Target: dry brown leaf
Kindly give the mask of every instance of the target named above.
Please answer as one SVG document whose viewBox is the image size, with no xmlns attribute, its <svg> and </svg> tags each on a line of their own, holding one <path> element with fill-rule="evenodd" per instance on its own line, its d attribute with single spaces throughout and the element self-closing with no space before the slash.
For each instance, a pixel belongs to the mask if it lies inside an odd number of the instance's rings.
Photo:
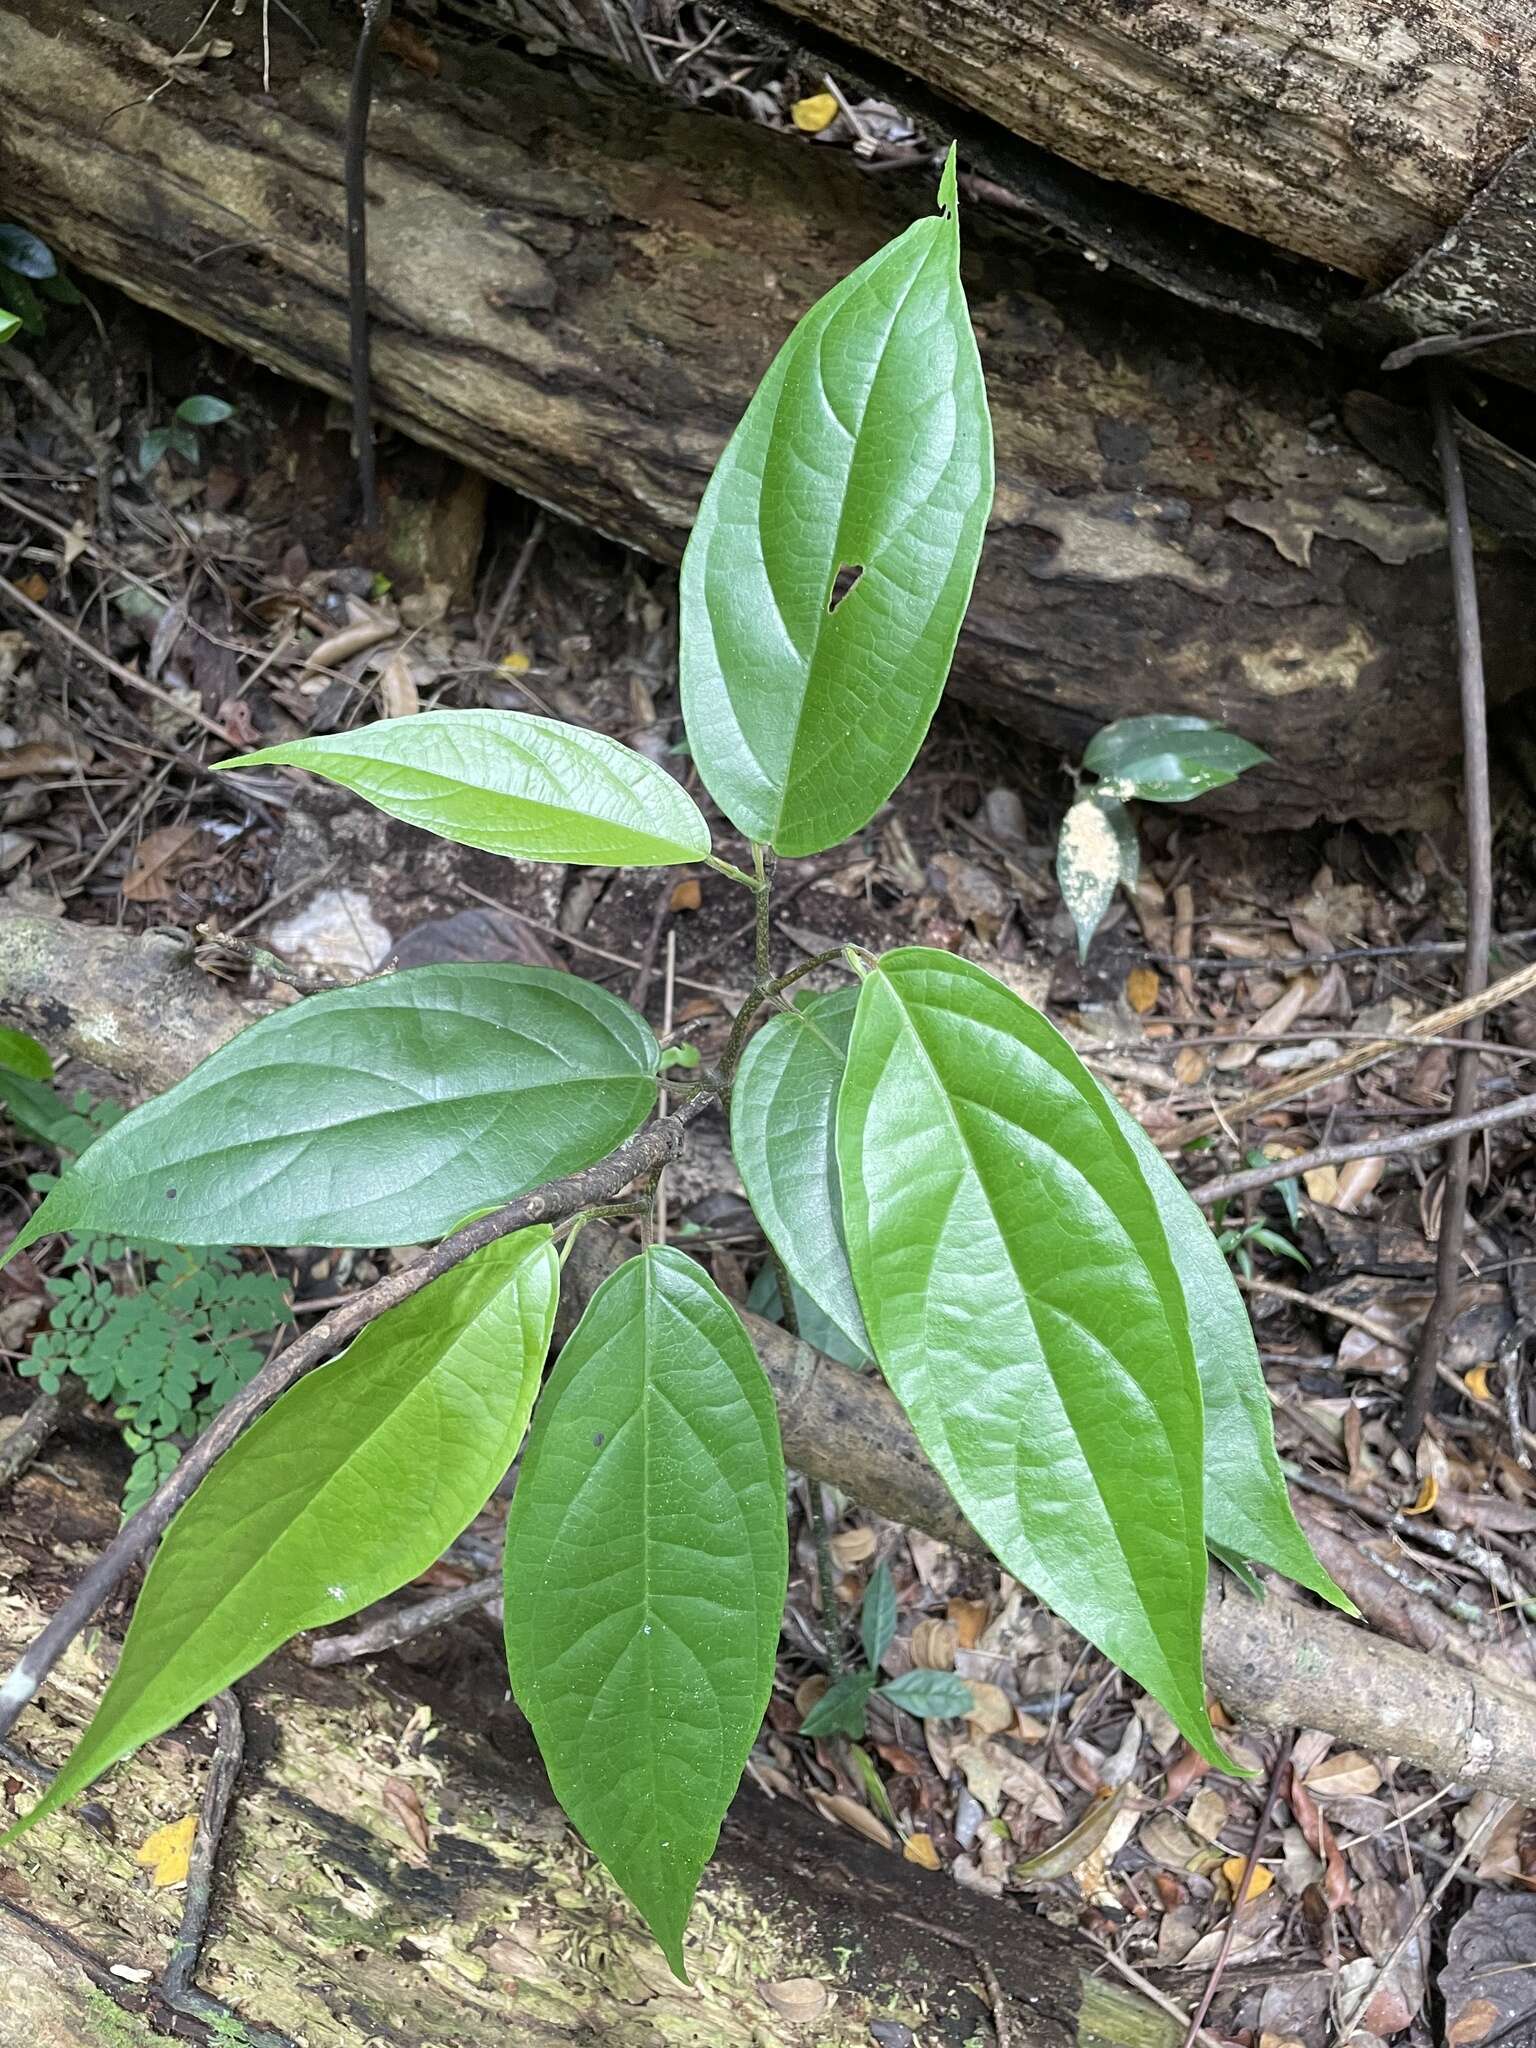
<svg viewBox="0 0 1536 2048">
<path fill-rule="evenodd" d="M 1176 1055 L 1173 1064 L 1174 1077 L 1182 1086 L 1191 1087 L 1197 1084 L 1203 1079 L 1207 1069 L 1206 1056 L 1195 1047 L 1185 1046 Z"/>
<path fill-rule="evenodd" d="M 1051 1882 L 1069 1875 L 1083 1864 L 1109 1833 L 1128 1797 L 1128 1788 L 1122 1785 L 1105 1798 L 1095 1802 L 1075 1828 L 1049 1848 L 1014 1865 L 1012 1874 L 1016 1882 L 1031 1883 Z"/>
<path fill-rule="evenodd" d="M 696 911 L 701 907 L 702 897 L 701 885 L 698 877 L 685 877 L 674 886 L 669 901 L 669 907 L 673 912 Z"/>
<path fill-rule="evenodd" d="M 1325 1867 L 1321 1890 L 1325 1902 L 1331 1911 L 1339 1911 L 1351 1902 L 1353 1887 L 1348 1871 L 1328 1823 L 1297 1770 L 1294 1761 L 1288 1776 L 1289 1802 L 1309 1848 L 1322 1859 Z"/>
<path fill-rule="evenodd" d="M 1173 1870 L 1204 1871 L 1212 1865 L 1213 1853 L 1209 1845 L 1191 1832 L 1174 1814 L 1164 1809 L 1153 1814 L 1142 1824 L 1138 1837 L 1139 1845 L 1149 1857 Z"/>
<path fill-rule="evenodd" d="M 77 754 L 70 747 L 45 741 L 34 741 L 0 749 L 0 781 L 73 773 L 79 764 Z"/>
<path fill-rule="evenodd" d="M 1357 1213 L 1361 1205 L 1377 1186 L 1385 1170 L 1387 1160 L 1380 1156 L 1351 1160 L 1337 1174 L 1337 1190 L 1333 1206 L 1345 1214 Z"/>
<path fill-rule="evenodd" d="M 417 715 L 420 710 L 420 695 L 412 666 L 403 649 L 393 651 L 380 670 L 378 679 L 380 706 L 383 716 L 388 719 Z"/>
<path fill-rule="evenodd" d="M 19 578 L 13 579 L 13 587 L 39 605 L 46 599 L 49 587 L 47 579 L 37 572 L 32 572 Z"/>
<path fill-rule="evenodd" d="M 403 1829 L 416 1849 L 425 1857 L 431 1853 L 431 1838 L 427 1817 L 417 1789 L 407 1780 L 394 1775 L 385 1780 L 381 1802 L 385 1810 Z"/>
<path fill-rule="evenodd" d="M 145 903 L 170 900 L 176 875 L 202 851 L 204 834 L 201 825 L 186 823 L 158 828 L 139 842 L 133 863 L 122 884 L 122 895 L 126 901 Z"/>
<path fill-rule="evenodd" d="M 939 1871 L 942 1867 L 942 1861 L 929 1834 L 919 1832 L 910 1836 L 904 1844 L 903 1853 L 904 1859 L 931 1871 Z"/>
<path fill-rule="evenodd" d="M 916 1624 L 909 1640 L 914 1665 L 922 1669 L 949 1670 L 954 1668 L 957 1645 L 957 1632 L 951 1623 L 933 1618 L 925 1618 Z"/>
<path fill-rule="evenodd" d="M 1228 1820 L 1228 1809 L 1225 1801 L 1214 1787 L 1202 1786 L 1190 1802 L 1186 1817 L 1188 1826 L 1197 1835 L 1210 1842 L 1218 1842 Z"/>
<path fill-rule="evenodd" d="M 968 1789 L 989 1814 L 996 1816 L 1005 1797 L 1017 1800 L 1035 1817 L 1050 1824 L 1058 1824 L 1066 1817 L 1059 1796 L 1040 1771 L 994 1738 L 964 1742 L 952 1752 L 952 1762 L 964 1773 Z"/>
<path fill-rule="evenodd" d="M 793 1696 L 795 1707 L 802 1719 L 823 1696 L 829 1688 L 830 1681 L 824 1674 L 816 1673 L 801 1681 Z"/>
<path fill-rule="evenodd" d="M 987 1625 L 990 1611 L 987 1601 L 953 1598 L 947 1604 L 947 1618 L 955 1632 L 957 1648 L 971 1650 L 976 1648 Z"/>
<path fill-rule="evenodd" d="M 1316 1797 L 1368 1797 L 1379 1790 L 1382 1781 L 1380 1771 L 1369 1757 L 1358 1751 L 1345 1751 L 1331 1757 L 1310 1771 L 1305 1780 L 1306 1789 Z"/>
<path fill-rule="evenodd" d="M 965 1682 L 972 1694 L 973 1706 L 963 1717 L 967 1723 L 984 1735 L 1002 1734 L 1012 1728 L 1015 1716 L 1013 1703 L 1000 1687 L 985 1681 L 967 1678 Z"/>
<path fill-rule="evenodd" d="M 1128 1005 L 1136 1015 L 1146 1015 L 1156 1007 L 1160 989 L 1160 979 L 1155 970 L 1144 966 L 1138 966 L 1130 971 L 1125 984 L 1125 994 Z"/>
<path fill-rule="evenodd" d="M 826 1820 L 851 1828 L 882 1848 L 892 1849 L 894 1845 L 892 1834 L 878 1818 L 859 1802 L 843 1794 L 824 1795 L 812 1789 L 810 1798 Z"/>
<path fill-rule="evenodd" d="M 798 2026 L 809 2026 L 821 2020 L 831 2011 L 837 2000 L 837 1993 L 819 1980 L 811 1976 L 759 1982 L 758 1989 L 765 2002 L 786 2021 Z"/>
<path fill-rule="evenodd" d="M 873 1556 L 877 1541 L 875 1532 L 866 1526 L 858 1525 L 834 1534 L 830 1541 L 830 1547 L 835 1561 L 839 1568 L 845 1571 Z"/>
<path fill-rule="evenodd" d="M 1248 1065 L 1259 1053 L 1259 1041 L 1288 1033 L 1309 1006 L 1317 993 L 1317 977 L 1309 972 L 1304 972 L 1291 979 L 1277 999 L 1246 1027 L 1245 1041 L 1224 1047 L 1216 1054 L 1215 1065 L 1223 1071 L 1233 1071 Z"/>
</svg>

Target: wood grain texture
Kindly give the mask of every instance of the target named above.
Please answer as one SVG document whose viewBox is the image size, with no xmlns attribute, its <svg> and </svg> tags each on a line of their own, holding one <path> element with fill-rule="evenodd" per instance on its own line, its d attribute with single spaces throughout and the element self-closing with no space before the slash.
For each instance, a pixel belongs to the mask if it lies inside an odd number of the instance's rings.
<svg viewBox="0 0 1536 2048">
<path fill-rule="evenodd" d="M 782 11 L 883 57 L 1013 132 L 1098 174 L 1171 200 L 1285 249 L 1379 285 L 1394 277 L 1447 229 L 1536 121 L 1536 12 L 1520 0 L 1258 0 L 906 0 L 775 0 Z"/>
<path fill-rule="evenodd" d="M 1171 303 L 973 210 L 966 218 L 966 277 L 995 416 L 999 490 L 951 689 L 1028 734 L 1074 754 L 1108 718 L 1158 709 L 1216 717 L 1265 746 L 1276 763 L 1211 800 L 1227 814 L 1281 824 L 1352 814 L 1384 827 L 1433 816 L 1453 786 L 1457 720 L 1444 684 L 1453 644 L 1439 517 L 1418 488 L 1366 456 L 1336 422 L 1348 384 L 1318 351 Z M 382 63 L 369 166 L 376 400 L 384 419 L 571 516 L 662 558 L 677 558 L 710 467 L 774 350 L 809 303 L 933 200 L 923 180 L 864 179 L 843 155 L 678 106 L 621 78 L 444 44 L 437 81 Z M 260 9 L 225 22 L 234 53 L 194 70 L 168 63 L 184 28 L 179 0 L 80 11 L 71 0 L 0 0 L 0 72 L 8 81 L 0 170 L 7 208 L 90 272 L 310 385 L 346 390 L 345 250 L 339 173 L 348 37 L 316 0 L 300 0 L 320 50 L 276 27 L 270 97 L 261 90 Z M 1483 576 L 1491 687 L 1497 697 L 1527 681 L 1527 580 L 1522 563 L 1491 552 Z"/>
</svg>

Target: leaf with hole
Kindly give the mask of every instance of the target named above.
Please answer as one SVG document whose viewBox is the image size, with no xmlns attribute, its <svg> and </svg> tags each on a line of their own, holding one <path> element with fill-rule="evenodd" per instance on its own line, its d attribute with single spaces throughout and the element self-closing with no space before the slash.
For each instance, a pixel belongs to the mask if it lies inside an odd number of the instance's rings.
<svg viewBox="0 0 1536 2048">
<path fill-rule="evenodd" d="M 960 276 L 953 156 L 940 186 L 940 213 L 916 223 L 832 290 L 801 321 L 770 367 L 710 479 L 683 562 L 680 601 L 680 683 L 687 736 L 705 786 L 741 832 L 790 856 L 820 852 L 863 828 L 909 769 L 938 703 L 972 586 L 993 491 L 991 434 L 982 375 Z"/>
<path fill-rule="evenodd" d="M 509 1515 L 505 1552 L 506 1653 L 515 1696 L 531 1722 L 559 1803 L 648 1923 L 675 1971 L 683 1976 L 682 1938 L 697 1883 L 755 1740 L 771 1689 L 787 1571 L 784 1474 L 774 1399 L 739 1316 L 697 1265 L 672 1248 L 654 1248 L 622 1266 L 599 1287 L 559 1358 L 540 1402 Z"/>
<path fill-rule="evenodd" d="M 178 1722 L 297 1633 L 343 1619 L 406 1584 L 434 1563 L 485 1505 L 521 1444 L 553 1327 L 560 1273 L 549 1230 L 541 1225 L 488 1246 L 370 1324 L 341 1358 L 301 1379 L 243 1434 L 210 1472 L 170 1526 L 147 1577 L 114 1676 L 87 1731 L 44 1797 L 4 1841 L 76 1796 L 110 1766 Z"/>
<path fill-rule="evenodd" d="M 1201 1395 L 1184 1302 L 1153 1196 L 1098 1084 L 1047 1020 L 979 968 L 943 953 L 913 947 L 886 955 L 863 982 L 838 1107 L 837 1140 L 850 1264 L 876 1357 L 928 1453 L 970 1521 L 1007 1569 L 1153 1693 L 1203 1755 L 1224 1762 L 1206 1713 L 1200 1646 L 1205 1581 Z"/>
<path fill-rule="evenodd" d="M 774 1016 L 748 1041 L 731 1093 L 731 1146 L 751 1205 L 796 1288 L 808 1296 L 862 1356 L 870 1350 L 844 1247 L 834 1136 L 834 1110 L 859 991 L 852 987 L 802 999 L 798 1006 Z"/>
<path fill-rule="evenodd" d="M 1133 889 L 1139 876 L 1139 842 L 1135 824 L 1125 806 L 1112 796 L 1094 792 L 1074 803 L 1064 817 L 1058 840 L 1057 871 L 1059 885 L 1077 934 L 1080 959 L 1085 959 L 1093 936 L 1108 911 L 1121 882 Z"/>
<path fill-rule="evenodd" d="M 711 852 L 708 827 L 694 802 L 666 770 L 601 733 L 522 713 L 490 710 L 428 712 L 331 735 L 287 743 L 218 764 L 226 769 L 283 763 L 309 770 L 353 791 L 387 813 L 442 837 L 507 857 L 630 867 L 666 865 L 702 860 Z"/>
<path fill-rule="evenodd" d="M 1296 1520 L 1275 1449 L 1269 1399 L 1250 1320 L 1216 1235 L 1150 1137 L 1101 1083 L 1097 1085 L 1135 1156 L 1156 1207 L 1184 1301 L 1203 1398 L 1204 1418 L 1204 1523 L 1207 1540 L 1219 1556 L 1230 1553 L 1268 1565 L 1349 1612 L 1353 1606 L 1316 1559 Z"/>
<path fill-rule="evenodd" d="M 410 1244 L 442 1235 L 467 1213 L 593 1163 L 634 1132 L 655 1103 L 658 1048 L 646 1023 L 620 999 L 565 972 L 477 962 L 423 967 L 307 998 L 252 1025 L 167 1092 L 116 1124 L 65 1175 L 15 1241 L 19 1249 L 50 1231 L 108 1231 L 155 1243 L 354 1246 Z"/>
<path fill-rule="evenodd" d="M 1182 802 L 1233 782 L 1246 769 L 1269 761 L 1265 751 L 1203 718 L 1192 715 L 1157 714 L 1126 719 L 1099 730 L 1083 756 L 1083 767 L 1114 785 L 1114 794 L 1162 802 Z"/>
</svg>

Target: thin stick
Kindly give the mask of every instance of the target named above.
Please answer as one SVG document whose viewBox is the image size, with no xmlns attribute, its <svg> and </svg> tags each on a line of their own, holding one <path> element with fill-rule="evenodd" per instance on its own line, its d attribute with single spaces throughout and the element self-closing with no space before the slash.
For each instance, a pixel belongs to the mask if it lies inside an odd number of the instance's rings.
<svg viewBox="0 0 1536 2048">
<path fill-rule="evenodd" d="M 351 77 L 345 141 L 344 180 L 349 290 L 349 367 L 352 403 L 352 428 L 364 530 L 373 530 L 378 518 L 375 461 L 371 422 L 371 379 L 367 252 L 366 148 L 373 87 L 373 67 L 379 36 L 391 12 L 391 0 L 363 0 L 363 16 Z"/>
<path fill-rule="evenodd" d="M 1492 832 L 1484 665 L 1472 534 L 1454 420 L 1442 372 L 1431 368 L 1428 378 L 1437 452 L 1445 495 L 1457 636 L 1467 840 L 1467 949 L 1464 957 L 1463 995 L 1478 997 L 1487 986 L 1492 910 Z M 1411 1454 L 1422 1433 L 1434 1387 L 1436 1366 L 1458 1299 L 1466 1219 L 1471 1150 L 1469 1134 L 1453 1138 L 1446 1158 L 1437 1249 L 1435 1296 L 1423 1327 L 1403 1410 L 1400 1437 Z M 1477 1082 L 1477 1053 L 1467 1050 L 1456 1054 L 1452 1117 L 1463 1117 L 1471 1110 Z M 1483 1032 L 1480 1017 L 1467 1025 L 1467 1036 L 1476 1040 Z"/>
<path fill-rule="evenodd" d="M 4 1490 L 22 1474 L 42 1450 L 70 1408 L 77 1404 L 83 1390 L 81 1382 L 71 1377 L 58 1394 L 39 1393 L 29 1405 L 13 1429 L 0 1443 L 0 1491 Z"/>
<path fill-rule="evenodd" d="M 1218 1177 L 1190 1191 L 1192 1199 L 1202 1208 L 1300 1176 L 1315 1169 L 1359 1159 L 1410 1154 L 1508 1123 L 1536 1116 L 1536 1093 L 1481 1111 L 1431 1124 L 1392 1137 L 1319 1148 L 1258 1168 Z"/>
<path fill-rule="evenodd" d="M 1194 2048 L 1226 1968 L 1235 1936 L 1239 1912 L 1245 1903 L 1264 1839 L 1268 1831 L 1282 1780 L 1291 1762 L 1295 1739 L 1294 1731 L 1283 1742 L 1270 1775 L 1263 1803 L 1244 1864 L 1218 1953 L 1212 1966 L 1203 1995 L 1190 2020 L 1181 2048 Z"/>
<path fill-rule="evenodd" d="M 517 557 L 510 575 L 498 601 L 481 644 L 483 651 L 490 660 L 496 660 L 494 650 L 506 620 L 520 592 L 545 531 L 547 515 L 541 508 L 536 515 Z"/>
<path fill-rule="evenodd" d="M 480 1607 L 490 1606 L 502 1597 L 503 1580 L 498 1573 L 396 1609 L 350 1634 L 333 1634 L 310 1644 L 308 1660 L 313 1667 L 329 1667 L 382 1653 Z"/>
<path fill-rule="evenodd" d="M 1244 1291 L 1283 1300 L 1364 1332 L 1375 1340 L 1400 1350 L 1404 1348 L 1404 1336 L 1361 1312 L 1333 1304 L 1285 1284 L 1255 1277 L 1236 1275 L 1237 1284 Z"/>
<path fill-rule="evenodd" d="M 402 1302 L 482 1248 L 534 1223 L 557 1221 L 613 1197 L 636 1178 L 679 1154 L 687 1127 L 714 1097 L 707 1089 L 685 1099 L 668 1118 L 654 1122 L 592 1167 L 534 1190 L 451 1235 L 414 1264 L 359 1292 L 269 1361 L 221 1411 L 150 1500 L 123 1526 L 18 1660 L 0 1688 L 0 1738 L 6 1736 L 56 1662 L 102 1602 L 145 1555 L 223 1452 L 278 1395 L 385 1311 Z"/>
<path fill-rule="evenodd" d="M 111 440 L 99 434 L 78 415 L 22 352 L 0 344 L 0 369 L 19 380 L 28 390 L 70 433 L 82 446 L 94 464 L 97 526 L 104 535 L 112 529 L 111 474 L 113 452 Z"/>
<path fill-rule="evenodd" d="M 1316 1067 L 1301 1072 L 1222 1107 L 1220 1113 L 1202 1118 L 1157 1138 L 1160 1151 L 1175 1151 L 1200 1138 L 1228 1132 L 1228 1127 L 1266 1109 L 1290 1102 L 1333 1080 L 1360 1071 L 1401 1050 L 1404 1043 L 1455 1034 L 1472 1021 L 1536 988 L 1536 963 L 1530 963 L 1474 996 L 1468 996 L 1407 1026 L 1397 1037 L 1369 1042 Z"/>
</svg>

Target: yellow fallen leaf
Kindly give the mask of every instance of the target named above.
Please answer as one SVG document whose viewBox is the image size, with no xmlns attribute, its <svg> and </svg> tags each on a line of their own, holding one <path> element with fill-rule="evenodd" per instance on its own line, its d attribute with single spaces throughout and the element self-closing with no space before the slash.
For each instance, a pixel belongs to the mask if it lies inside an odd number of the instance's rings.
<svg viewBox="0 0 1536 2048">
<path fill-rule="evenodd" d="M 836 97 L 830 93 L 819 93 L 794 102 L 791 111 L 792 122 L 802 132 L 812 134 L 823 132 L 836 118 L 840 109 Z"/>
<path fill-rule="evenodd" d="M 1262 1864 L 1256 1864 L 1251 1873 L 1242 1899 L 1234 1902 L 1239 1905 L 1261 1897 L 1274 1883 L 1273 1872 Z M 1246 1858 L 1233 1856 L 1226 1859 L 1220 1865 L 1221 1872 L 1234 1896 L 1243 1877 Z"/>
<path fill-rule="evenodd" d="M 1424 1476 L 1419 1493 L 1414 1503 L 1403 1511 L 1406 1515 L 1415 1516 L 1425 1514 L 1431 1511 L 1437 1503 L 1439 1490 L 1438 1482 L 1432 1472 Z"/>
<path fill-rule="evenodd" d="M 187 1878 L 191 1853 L 197 1830 L 197 1815 L 192 1813 L 153 1832 L 136 1852 L 136 1862 L 150 1870 L 152 1885 L 156 1888 L 169 1888 L 184 1883 Z"/>
<path fill-rule="evenodd" d="M 524 650 L 513 650 L 502 657 L 498 665 L 504 671 L 516 674 L 526 673 L 531 668 L 531 658 Z"/>
<path fill-rule="evenodd" d="M 905 1841 L 903 1852 L 903 1858 L 931 1871 L 938 1871 L 942 1866 L 941 1859 L 931 1838 L 925 1833 L 915 1833 Z"/>
<path fill-rule="evenodd" d="M 1480 1364 L 1468 1370 L 1464 1377 L 1465 1388 L 1474 1399 L 1487 1400 L 1492 1398 L 1488 1384 L 1489 1364 Z"/>
<path fill-rule="evenodd" d="M 1126 999 L 1131 1009 L 1138 1015 L 1145 1015 L 1155 1007 L 1159 992 L 1159 978 L 1156 971 L 1143 965 L 1131 970 L 1127 978 L 1125 988 Z"/>
<path fill-rule="evenodd" d="M 1306 1172 L 1302 1177 L 1307 1195 L 1314 1201 L 1324 1206 L 1336 1206 L 1339 1189 L 1339 1177 L 1337 1169 L 1330 1164 Z"/>
</svg>

